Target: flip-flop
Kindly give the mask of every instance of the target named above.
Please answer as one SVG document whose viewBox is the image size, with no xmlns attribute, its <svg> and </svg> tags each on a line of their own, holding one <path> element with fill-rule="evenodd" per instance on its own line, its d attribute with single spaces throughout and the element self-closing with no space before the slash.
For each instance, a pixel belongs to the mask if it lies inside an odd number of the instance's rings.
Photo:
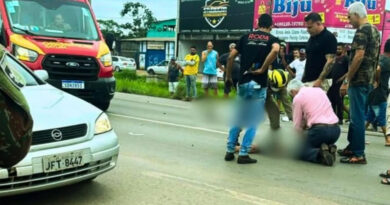
<svg viewBox="0 0 390 205">
<path fill-rule="evenodd" d="M 381 184 L 388 185 L 390 185 L 390 178 L 385 178 L 381 180 Z"/>
<path fill-rule="evenodd" d="M 386 143 L 385 145 L 386 147 L 390 147 L 390 143 Z"/>
<path fill-rule="evenodd" d="M 380 177 L 385 178 L 390 178 L 390 171 L 389 173 L 390 170 L 388 170 L 383 173 L 379 174 Z"/>
</svg>

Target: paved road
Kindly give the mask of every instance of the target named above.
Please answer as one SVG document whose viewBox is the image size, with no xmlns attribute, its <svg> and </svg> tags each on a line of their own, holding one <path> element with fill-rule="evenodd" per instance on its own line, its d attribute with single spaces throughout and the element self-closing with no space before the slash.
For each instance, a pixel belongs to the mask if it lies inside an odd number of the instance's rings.
<svg viewBox="0 0 390 205">
<path fill-rule="evenodd" d="M 79 184 L 57 189 L 4 199 L 0 199 L 0 204 L 37 204 L 41 205 L 50 204 L 170 204 L 361 204 L 389 204 L 389 187 L 379 184 L 380 180 L 378 173 L 390 167 L 389 148 L 385 148 L 383 138 L 369 135 L 368 139 L 371 143 L 367 148 L 368 165 L 346 165 L 338 163 L 333 167 L 325 167 L 314 164 L 262 155 L 254 155 L 260 162 L 252 165 L 239 165 L 234 162 L 227 162 L 223 160 L 225 149 L 227 127 L 223 121 L 226 108 L 218 103 L 214 104 L 210 103 L 199 104 L 140 96 L 117 94 L 108 112 L 121 144 L 119 163 L 116 169 L 99 177 L 92 182 Z M 276 134 L 269 134 L 267 122 L 260 129 L 259 140 L 265 142 Z M 290 130 L 291 124 L 283 124 L 284 129 L 281 139 L 292 139 Z M 344 132 L 337 145 L 342 148 L 346 143 L 346 135 Z M 216 117 L 212 110 L 223 111 L 216 114 L 221 117 Z"/>
</svg>

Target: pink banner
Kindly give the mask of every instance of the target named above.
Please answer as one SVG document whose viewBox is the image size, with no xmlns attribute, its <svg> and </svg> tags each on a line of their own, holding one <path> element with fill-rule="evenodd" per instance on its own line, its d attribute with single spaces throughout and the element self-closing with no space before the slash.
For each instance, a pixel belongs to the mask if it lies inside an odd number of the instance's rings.
<svg viewBox="0 0 390 205">
<path fill-rule="evenodd" d="M 357 0 L 327 0 L 327 4 L 326 7 L 332 11 L 328 13 L 326 17 L 328 21 L 325 25 L 338 28 L 351 28 L 348 19 L 348 7 Z M 368 19 L 370 23 L 377 26 L 380 31 L 383 27 L 384 19 L 384 13 L 386 0 L 359 0 L 365 4 L 368 14 Z"/>
<path fill-rule="evenodd" d="M 386 11 L 384 26 L 383 32 L 382 45 L 382 51 L 383 53 L 384 46 L 388 38 L 389 40 L 390 38 L 390 11 L 388 11 L 387 13 Z"/>
</svg>

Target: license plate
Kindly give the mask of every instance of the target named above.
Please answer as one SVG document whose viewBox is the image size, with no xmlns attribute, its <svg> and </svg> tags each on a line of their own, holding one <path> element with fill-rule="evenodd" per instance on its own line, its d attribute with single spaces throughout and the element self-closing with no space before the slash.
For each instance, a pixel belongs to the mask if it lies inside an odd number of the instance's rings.
<svg viewBox="0 0 390 205">
<path fill-rule="evenodd" d="M 69 89 L 83 89 L 85 88 L 84 81 L 79 81 L 67 80 L 63 80 L 62 83 L 62 88 Z"/>
<path fill-rule="evenodd" d="M 42 158 L 43 162 L 43 170 L 46 174 L 47 173 L 64 170 L 67 169 L 82 166 L 86 163 L 84 158 L 83 151 L 79 151 L 77 152 L 68 153 L 60 154 L 56 155 L 46 156 Z"/>
</svg>

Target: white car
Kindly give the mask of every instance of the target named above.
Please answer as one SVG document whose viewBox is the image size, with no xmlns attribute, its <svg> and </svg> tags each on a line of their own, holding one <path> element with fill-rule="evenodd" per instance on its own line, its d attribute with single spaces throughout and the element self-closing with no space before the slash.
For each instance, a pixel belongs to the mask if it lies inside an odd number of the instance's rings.
<svg viewBox="0 0 390 205">
<path fill-rule="evenodd" d="M 27 155 L 23 160 L 13 167 L 9 169 L 0 169 L 0 197 L 43 190 L 71 184 L 86 180 L 91 180 L 101 174 L 113 169 L 116 166 L 119 150 L 118 138 L 111 126 L 107 115 L 97 108 L 90 104 L 82 100 L 56 88 L 43 81 L 48 78 L 48 74 L 45 70 L 36 71 L 36 75 L 23 65 L 12 57 L 8 52 L 4 52 L 4 57 L 0 65 L 4 65 L 14 68 L 24 79 L 26 84 L 21 90 L 27 100 L 34 121 L 32 145 Z"/>
<path fill-rule="evenodd" d="M 168 69 L 169 61 L 167 60 L 165 60 L 154 66 L 149 66 L 147 69 L 147 73 L 151 75 L 155 75 L 156 74 L 160 75 L 164 75 L 168 73 Z M 182 61 L 176 61 L 176 63 L 183 67 L 184 66 L 184 62 Z"/>
<path fill-rule="evenodd" d="M 136 63 L 134 59 L 133 58 L 129 58 L 120 56 L 114 56 L 112 57 L 113 65 L 113 69 L 118 72 L 124 70 L 136 70 Z"/>
</svg>

